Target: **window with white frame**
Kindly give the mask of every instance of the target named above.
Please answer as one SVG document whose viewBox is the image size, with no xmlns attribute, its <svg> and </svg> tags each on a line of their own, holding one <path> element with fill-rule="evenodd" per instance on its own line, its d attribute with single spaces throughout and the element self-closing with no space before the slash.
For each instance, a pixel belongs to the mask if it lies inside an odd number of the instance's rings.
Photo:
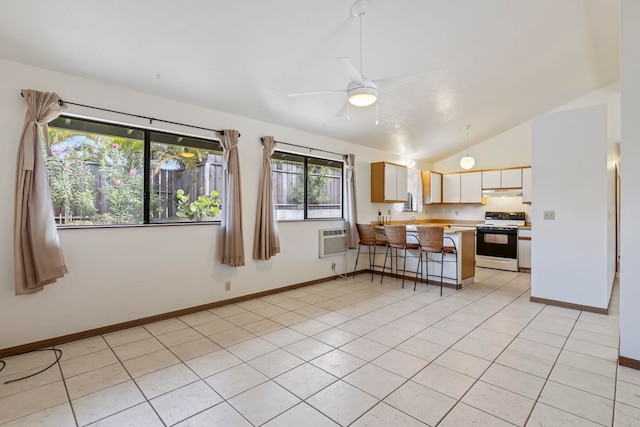
<svg viewBox="0 0 640 427">
<path fill-rule="evenodd" d="M 408 191 L 406 204 L 404 204 L 403 211 L 408 212 L 422 212 L 423 208 L 422 197 L 422 186 L 421 171 L 417 169 L 409 168 L 407 170 L 407 180 L 408 178 L 407 187 Z"/>
<path fill-rule="evenodd" d="M 62 116 L 49 123 L 49 147 L 43 147 L 56 220 L 59 226 L 85 226 L 214 221 L 219 221 L 222 180 L 222 147 L 219 141 L 67 116 Z"/>
</svg>

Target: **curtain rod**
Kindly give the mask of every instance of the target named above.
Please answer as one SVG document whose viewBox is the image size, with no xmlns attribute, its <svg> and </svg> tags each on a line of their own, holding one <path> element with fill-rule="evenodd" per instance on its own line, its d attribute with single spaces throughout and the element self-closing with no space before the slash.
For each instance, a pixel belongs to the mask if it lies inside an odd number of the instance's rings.
<svg viewBox="0 0 640 427">
<path fill-rule="evenodd" d="M 216 132 L 224 136 L 224 131 L 192 125 L 171 121 L 145 116 L 124 112 L 98 107 L 77 103 L 66 101 L 61 99 L 57 101 L 60 106 L 62 106 L 65 104 L 71 105 L 103 111 L 133 117 L 140 118 L 148 120 L 150 125 L 155 121 L 170 124 L 202 130 Z M 21 96 L 24 97 L 24 96 L 21 92 Z"/>
<path fill-rule="evenodd" d="M 283 144 L 300 148 L 307 149 L 311 151 L 317 151 L 342 156 L 344 156 L 344 154 L 330 151 L 321 149 L 314 148 L 306 146 L 299 145 L 281 141 L 274 140 L 276 141 L 273 141 L 279 144 Z M 263 141 L 263 138 L 260 138 L 261 141 Z"/>
</svg>

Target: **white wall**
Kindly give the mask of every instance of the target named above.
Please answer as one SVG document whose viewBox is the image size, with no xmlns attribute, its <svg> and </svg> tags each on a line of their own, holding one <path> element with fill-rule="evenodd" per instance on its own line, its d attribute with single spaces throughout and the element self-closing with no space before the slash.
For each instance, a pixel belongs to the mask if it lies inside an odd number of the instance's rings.
<svg viewBox="0 0 640 427">
<path fill-rule="evenodd" d="M 337 262 L 339 272 L 352 267 L 354 255 L 319 259 L 317 255 L 318 230 L 342 225 L 342 221 L 316 221 L 280 223 L 282 252 L 267 262 L 252 260 L 257 185 L 262 157 L 259 137 L 272 134 L 278 140 L 343 153 L 355 153 L 359 221 L 375 220 L 377 208 L 370 203 L 370 162 L 384 160 L 397 162 L 401 160 L 380 151 L 228 114 L 7 61 L 0 60 L 0 97 L 3 103 L 0 126 L 3 130 L 4 154 L 0 158 L 0 198 L 6 202 L 0 221 L 0 322 L 0 349 L 266 290 L 331 276 L 331 262 Z M 220 226 L 211 224 L 123 228 L 59 230 L 69 272 L 67 276 L 38 294 L 23 296 L 14 296 L 13 249 L 13 207 L 17 149 L 26 107 L 19 93 L 22 88 L 56 92 L 65 100 L 205 127 L 238 129 L 241 133 L 239 148 L 243 189 L 243 214 L 246 267 L 234 268 L 220 265 Z M 144 120 L 85 109 L 70 107 L 67 112 L 143 126 L 149 125 Z M 210 137 L 214 135 L 155 122 L 156 128 Z M 223 292 L 226 280 L 232 281 L 232 292 Z"/>
<path fill-rule="evenodd" d="M 640 121 L 638 117 L 640 109 L 640 3 L 636 0 L 621 0 L 621 59 L 622 119 L 621 159 L 620 169 L 621 173 L 621 234 L 620 301 L 621 305 L 620 340 L 620 355 L 640 362 L 640 311 L 638 307 L 640 300 L 640 222 L 637 217 L 640 210 L 640 140 Z"/>
<path fill-rule="evenodd" d="M 533 171 L 532 237 L 536 243 L 532 245 L 532 275 L 531 296 L 535 297 L 600 308 L 607 308 L 615 270 L 611 271 L 609 263 L 611 249 L 608 244 L 610 239 L 609 218 L 613 218 L 615 208 L 609 193 L 614 192 L 615 188 L 608 188 L 610 171 L 607 162 L 609 150 L 607 104 L 547 114 L 533 119 L 533 134 L 532 155 Z M 555 220 L 543 220 L 543 211 L 555 210 Z"/>
<path fill-rule="evenodd" d="M 471 147 L 468 151 L 470 156 L 473 156 L 476 162 L 472 170 L 478 170 L 498 168 L 505 168 L 519 166 L 527 166 L 531 165 L 531 122 L 529 121 L 506 131 L 496 136 L 483 141 Z M 437 172 L 457 172 L 462 170 L 459 164 L 461 158 L 468 152 L 464 150 L 449 157 L 435 163 L 434 167 Z"/>
</svg>

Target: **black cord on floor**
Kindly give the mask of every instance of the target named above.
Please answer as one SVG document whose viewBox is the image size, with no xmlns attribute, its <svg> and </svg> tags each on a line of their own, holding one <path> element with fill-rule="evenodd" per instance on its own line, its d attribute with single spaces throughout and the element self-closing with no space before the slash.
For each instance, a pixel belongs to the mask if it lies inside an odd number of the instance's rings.
<svg viewBox="0 0 640 427">
<path fill-rule="evenodd" d="M 62 350 L 54 348 L 50 349 L 42 349 L 34 350 L 30 352 L 24 353 L 22 354 L 26 354 L 34 352 L 45 351 L 52 351 L 56 352 L 56 360 L 48 366 L 43 369 L 39 371 L 24 377 L 19 378 L 3 382 L 7 384 L 30 378 L 43 372 L 54 366 L 54 365 L 58 363 L 62 356 Z M 3 363 L 2 368 L 0 368 L 0 371 L 2 371 L 7 363 L 0 359 L 0 363 Z"/>
</svg>

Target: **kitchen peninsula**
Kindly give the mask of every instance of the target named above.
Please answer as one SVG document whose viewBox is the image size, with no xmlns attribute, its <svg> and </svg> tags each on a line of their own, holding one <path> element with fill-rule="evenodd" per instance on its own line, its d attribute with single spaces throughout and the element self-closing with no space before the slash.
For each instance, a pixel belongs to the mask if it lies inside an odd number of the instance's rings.
<svg viewBox="0 0 640 427">
<path fill-rule="evenodd" d="M 448 246 L 455 245 L 457 252 L 457 262 L 444 262 L 443 280 L 444 286 L 453 287 L 459 289 L 463 286 L 468 285 L 474 282 L 475 268 L 475 227 L 466 226 L 451 226 L 447 224 L 429 222 L 425 223 L 421 221 L 419 224 L 405 224 L 407 228 L 407 242 L 417 242 L 417 226 L 439 226 L 444 227 L 444 240 L 443 245 Z M 439 285 L 441 263 L 429 262 L 429 278 L 428 283 Z M 407 270 L 414 270 L 417 266 L 414 258 L 408 258 L 407 266 Z M 376 264 L 383 264 L 384 256 L 382 259 L 376 260 Z M 393 224 L 402 225 L 394 220 Z M 381 225 L 376 227 L 382 230 L 383 226 Z M 407 280 L 414 278 L 407 276 Z M 454 255 L 448 254 L 447 257 L 451 257 Z M 423 282 L 428 281 L 424 277 Z"/>
</svg>

